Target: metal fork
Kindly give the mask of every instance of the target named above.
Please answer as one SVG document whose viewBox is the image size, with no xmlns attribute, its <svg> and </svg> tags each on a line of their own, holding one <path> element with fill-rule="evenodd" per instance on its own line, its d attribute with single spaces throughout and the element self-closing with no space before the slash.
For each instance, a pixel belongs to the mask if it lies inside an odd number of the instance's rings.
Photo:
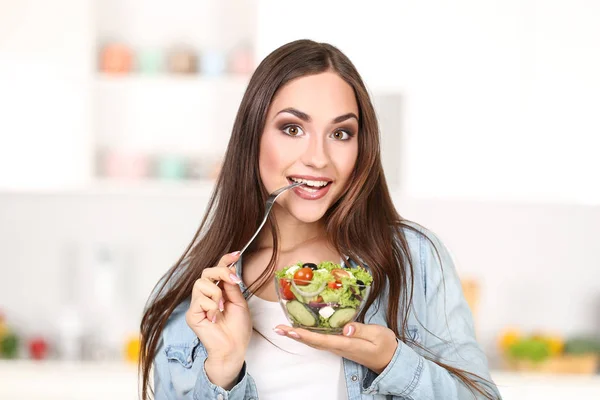
<svg viewBox="0 0 600 400">
<path fill-rule="evenodd" d="M 262 221 L 255 233 L 241 250 L 240 257 L 250 245 L 259 233 L 266 222 L 268 216 L 277 198 L 283 193 L 288 190 L 303 184 L 298 182 L 292 184 L 285 187 L 280 188 L 269 195 L 265 205 L 265 213 Z M 229 269 L 235 265 L 235 262 L 228 266 Z M 218 281 L 214 284 L 219 285 L 220 281 Z"/>
</svg>

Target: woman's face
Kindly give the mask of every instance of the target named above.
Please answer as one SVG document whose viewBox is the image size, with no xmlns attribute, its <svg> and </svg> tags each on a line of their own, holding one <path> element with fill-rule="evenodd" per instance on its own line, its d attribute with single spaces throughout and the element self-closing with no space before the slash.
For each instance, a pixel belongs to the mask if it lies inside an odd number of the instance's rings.
<svg viewBox="0 0 600 400">
<path fill-rule="evenodd" d="M 277 202 L 297 220 L 308 223 L 318 221 L 330 207 L 342 194 L 356 163 L 358 149 L 357 138 L 359 126 L 358 117 L 358 107 L 352 87 L 332 71 L 303 77 L 290 81 L 277 92 L 269 108 L 260 144 L 259 168 L 262 181 L 269 193 L 297 181 L 306 183 L 282 196 Z"/>
</svg>

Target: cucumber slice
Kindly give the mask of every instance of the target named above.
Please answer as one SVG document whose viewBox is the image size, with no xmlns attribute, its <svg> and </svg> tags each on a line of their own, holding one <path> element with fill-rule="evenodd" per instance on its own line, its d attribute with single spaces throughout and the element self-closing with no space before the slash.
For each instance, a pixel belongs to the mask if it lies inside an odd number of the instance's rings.
<svg viewBox="0 0 600 400">
<path fill-rule="evenodd" d="M 329 323 L 332 328 L 337 328 L 341 327 L 352 320 L 355 315 L 357 310 L 353 308 L 343 308 L 335 311 L 333 315 L 329 319 Z"/>
<path fill-rule="evenodd" d="M 304 326 L 311 327 L 317 325 L 318 317 L 315 313 L 302 303 L 295 300 L 287 302 L 286 306 L 288 313 L 299 323 Z"/>
</svg>

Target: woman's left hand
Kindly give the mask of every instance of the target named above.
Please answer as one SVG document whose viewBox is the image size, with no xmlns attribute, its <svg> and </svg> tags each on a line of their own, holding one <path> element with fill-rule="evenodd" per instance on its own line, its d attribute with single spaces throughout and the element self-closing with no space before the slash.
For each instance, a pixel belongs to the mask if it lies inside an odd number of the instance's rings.
<svg viewBox="0 0 600 400">
<path fill-rule="evenodd" d="M 379 374 L 387 367 L 395 352 L 398 344 L 394 332 L 386 327 L 374 324 L 363 324 L 354 322 L 346 325 L 343 330 L 343 335 L 331 335 L 314 333 L 300 328 L 294 328 L 284 325 L 279 325 L 274 329 L 276 333 L 286 336 L 317 349 L 326 350 L 360 364 Z"/>
</svg>

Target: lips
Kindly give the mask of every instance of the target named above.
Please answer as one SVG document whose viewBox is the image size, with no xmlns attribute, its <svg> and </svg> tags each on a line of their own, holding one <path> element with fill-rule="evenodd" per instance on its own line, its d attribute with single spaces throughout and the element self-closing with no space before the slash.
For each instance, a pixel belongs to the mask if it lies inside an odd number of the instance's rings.
<svg viewBox="0 0 600 400">
<path fill-rule="evenodd" d="M 325 177 L 303 176 L 294 175 L 287 178 L 290 183 L 299 182 L 305 183 L 301 186 L 295 187 L 293 190 L 296 195 L 306 200 L 316 200 L 325 196 L 334 182 L 329 178 Z"/>
</svg>

